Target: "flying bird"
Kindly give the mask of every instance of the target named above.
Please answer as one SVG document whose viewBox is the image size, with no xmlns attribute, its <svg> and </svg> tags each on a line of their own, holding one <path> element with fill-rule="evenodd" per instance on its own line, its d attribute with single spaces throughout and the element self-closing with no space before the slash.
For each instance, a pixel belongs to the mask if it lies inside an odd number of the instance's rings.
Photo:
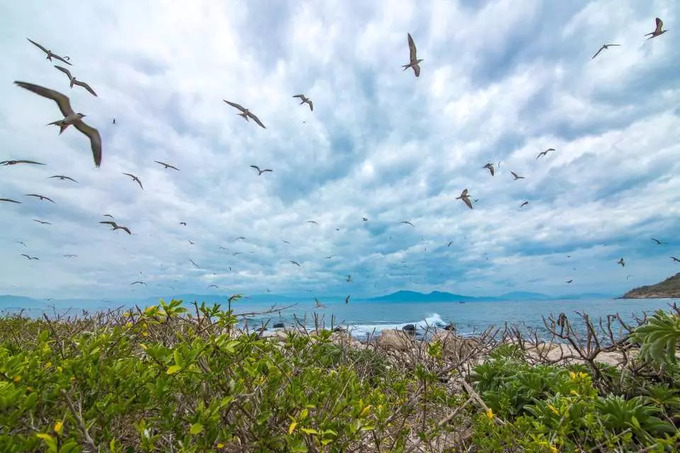
<svg viewBox="0 0 680 453">
<path fill-rule="evenodd" d="M 101 137 L 97 129 L 91 127 L 82 121 L 84 114 L 74 112 L 72 108 L 68 97 L 56 91 L 37 85 L 25 82 L 15 81 L 18 86 L 33 92 L 39 95 L 55 101 L 64 117 L 63 119 L 49 124 L 56 124 L 60 126 L 60 133 L 72 124 L 82 133 L 87 136 L 90 140 L 93 157 L 96 167 L 101 166 L 102 154 L 102 142 Z"/>
<path fill-rule="evenodd" d="M 266 128 L 259 118 L 249 110 L 245 108 L 238 104 L 226 100 L 222 100 L 226 103 L 231 106 L 236 108 L 242 112 L 238 114 L 244 118 L 247 122 L 249 117 L 253 119 L 257 124 L 263 128 Z"/>
<path fill-rule="evenodd" d="M 116 120 L 114 117 L 112 120 L 112 124 L 115 125 L 116 124 Z"/>
<path fill-rule="evenodd" d="M 119 226 L 116 222 L 112 221 L 101 221 L 98 223 L 103 224 L 107 224 L 111 226 L 113 231 L 120 229 L 126 232 L 131 236 L 131 232 L 128 227 L 124 226 Z"/>
<path fill-rule="evenodd" d="M 27 247 L 27 245 L 22 241 L 17 241 L 17 243 L 23 245 L 25 247 Z"/>
<path fill-rule="evenodd" d="M 659 18 L 658 17 L 655 19 L 656 23 L 656 27 L 654 31 L 646 34 L 643 36 L 647 36 L 652 35 L 647 39 L 651 39 L 664 33 L 669 30 L 662 30 L 663 25 L 663 21 Z"/>
<path fill-rule="evenodd" d="M 97 98 L 97 95 L 93 89 L 86 83 L 78 80 L 73 76 L 71 75 L 70 71 L 66 68 L 56 65 L 55 64 L 55 68 L 59 70 L 65 74 L 69 77 L 70 84 L 70 88 L 73 88 L 74 84 L 80 86 L 84 88 L 93 95 Z"/>
<path fill-rule="evenodd" d="M 613 46 L 620 46 L 620 44 L 603 44 L 596 53 L 591 58 L 591 60 L 595 58 L 596 56 L 600 54 L 601 51 Z"/>
<path fill-rule="evenodd" d="M 317 298 L 314 298 L 316 304 L 316 308 L 326 308 L 326 306 L 321 303 Z"/>
<path fill-rule="evenodd" d="M 496 175 L 495 174 L 494 166 L 493 163 L 487 163 L 483 168 L 485 168 L 489 170 L 491 175 L 492 176 Z"/>
<path fill-rule="evenodd" d="M 669 257 L 674 261 L 676 262 L 680 262 L 680 259 L 674 256 Z"/>
<path fill-rule="evenodd" d="M 309 223 L 319 225 L 318 222 L 317 222 L 313 220 L 308 220 L 307 223 Z"/>
<path fill-rule="evenodd" d="M 196 268 L 201 269 L 201 267 L 197 265 L 194 261 L 190 259 L 191 260 L 189 260 L 191 264 L 195 266 Z"/>
<path fill-rule="evenodd" d="M 289 260 L 290 262 L 291 263 L 299 267 L 301 267 L 301 266 L 297 261 Z"/>
<path fill-rule="evenodd" d="M 132 283 L 131 282 L 131 286 L 137 284 L 146 285 L 144 286 L 148 285 L 144 282 L 142 281 L 136 281 Z"/>
<path fill-rule="evenodd" d="M 364 217 L 362 217 L 362 221 L 367 222 L 368 220 L 368 218 Z"/>
<path fill-rule="evenodd" d="M 187 224 L 187 223 L 183 221 L 178 223 L 181 225 L 186 226 Z"/>
<path fill-rule="evenodd" d="M 468 190 L 466 187 L 458 198 L 457 196 L 456 199 L 461 199 L 470 209 L 474 209 L 471 201 L 469 198 Z"/>
<path fill-rule="evenodd" d="M 410 221 L 401 221 L 400 224 L 407 224 L 413 227 L 414 227 L 414 223 L 413 225 Z"/>
<path fill-rule="evenodd" d="M 43 200 L 47 200 L 51 202 L 57 204 L 51 199 L 43 195 L 37 194 L 25 194 L 25 196 L 33 197 L 38 198 L 42 201 Z"/>
<path fill-rule="evenodd" d="M 192 245 L 194 245 L 194 242 L 190 240 L 187 241 Z"/>
<path fill-rule="evenodd" d="M 238 237 L 237 237 L 233 240 L 246 240 L 246 237 L 240 236 Z"/>
<path fill-rule="evenodd" d="M 312 101 L 303 94 L 293 95 L 294 99 L 296 97 L 301 99 L 301 101 L 300 105 L 307 103 L 309 106 L 311 111 L 313 111 L 313 105 Z"/>
<path fill-rule="evenodd" d="M 30 260 L 39 260 L 39 258 L 37 257 L 33 257 L 26 254 L 21 254 L 21 256 L 23 256 Z"/>
<path fill-rule="evenodd" d="M 210 287 L 218 288 L 218 285 L 214 284 L 211 284 L 210 286 L 209 284 L 207 288 L 212 288 Z"/>
<path fill-rule="evenodd" d="M 50 222 L 37 219 L 31 219 L 34 221 L 41 224 L 52 225 Z"/>
<path fill-rule="evenodd" d="M 654 238 L 649 238 L 653 241 L 657 243 L 657 245 L 660 245 L 665 244 L 663 242 L 659 240 Z"/>
<path fill-rule="evenodd" d="M 132 174 L 128 173 L 121 173 L 123 174 L 131 177 L 133 181 L 137 182 L 143 190 L 143 186 L 141 182 L 138 177 Z"/>
<path fill-rule="evenodd" d="M 19 204 L 22 202 L 7 198 L 0 198 L 0 201 L 3 202 L 9 202 Z"/>
<path fill-rule="evenodd" d="M 349 273 L 346 278 L 346 282 L 350 282 L 352 281 L 351 276 Z"/>
<path fill-rule="evenodd" d="M 67 258 L 74 258 L 79 256 L 76 254 L 64 254 L 63 256 Z"/>
<path fill-rule="evenodd" d="M 416 46 L 410 33 L 408 33 L 408 38 L 407 36 L 410 58 L 410 63 L 402 66 L 404 71 L 410 67 L 413 68 L 414 73 L 417 78 L 420 74 L 420 68 L 419 63 L 423 61 L 423 59 L 417 59 L 417 51 Z"/>
<path fill-rule="evenodd" d="M 105 214 L 102 216 L 107 217 L 113 218 L 115 217 L 109 214 Z"/>
<path fill-rule="evenodd" d="M 573 281 L 573 279 L 571 279 L 565 282 L 568 284 L 571 284 Z"/>
<path fill-rule="evenodd" d="M 529 204 L 529 202 L 528 201 L 524 201 L 520 206 L 520 208 L 525 206 Z"/>
<path fill-rule="evenodd" d="M 336 255 L 330 255 L 328 256 L 323 257 L 326 259 L 331 259 Z"/>
<path fill-rule="evenodd" d="M 59 175 L 56 175 L 48 177 L 48 179 L 57 178 L 60 180 L 69 180 L 77 183 L 79 182 L 69 176 Z"/>
<path fill-rule="evenodd" d="M 554 151 L 556 150 L 553 148 L 549 148 L 544 151 L 539 153 L 536 158 L 536 160 L 542 156 L 546 156 L 549 152 Z"/>
<path fill-rule="evenodd" d="M 51 61 L 53 57 L 54 58 L 61 61 L 66 64 L 71 65 L 73 65 L 67 61 L 70 58 L 67 56 L 61 57 L 55 54 L 50 50 L 47 49 L 41 45 L 32 40 L 28 38 L 26 39 L 47 54 L 47 58 L 45 58 Z"/>
<path fill-rule="evenodd" d="M 8 160 L 0 162 L 0 165 L 4 166 L 20 164 L 22 163 L 24 164 L 45 165 L 44 163 L 28 160 Z"/>
<path fill-rule="evenodd" d="M 447 245 L 447 248 L 451 246 L 453 242 L 454 241 L 449 241 Z"/>
<path fill-rule="evenodd" d="M 512 171 L 511 170 L 512 177 L 513 175 L 514 180 L 523 179 L 525 179 L 525 177 L 521 176 L 516 173 Z"/>
<path fill-rule="evenodd" d="M 619 264 L 623 267 L 625 267 L 625 262 L 623 258 L 619 258 L 621 259 L 618 262 L 617 260 L 617 264 Z"/>
<path fill-rule="evenodd" d="M 175 170 L 177 171 L 181 171 L 176 167 L 174 166 L 161 161 L 153 161 L 159 164 L 164 166 L 165 170 L 166 169 L 170 168 Z"/>
<path fill-rule="evenodd" d="M 251 168 L 253 168 L 258 171 L 258 175 L 259 177 L 262 173 L 269 172 L 273 172 L 273 170 L 269 169 L 260 169 L 260 167 L 255 165 L 250 165 Z"/>
</svg>

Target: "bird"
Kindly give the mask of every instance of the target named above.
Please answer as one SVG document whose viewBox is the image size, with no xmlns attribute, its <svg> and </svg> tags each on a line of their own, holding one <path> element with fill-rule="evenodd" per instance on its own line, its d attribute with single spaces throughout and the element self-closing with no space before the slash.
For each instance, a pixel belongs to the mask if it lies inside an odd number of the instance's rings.
<svg viewBox="0 0 680 453">
<path fill-rule="evenodd" d="M 646 34 L 643 36 L 647 36 L 652 35 L 647 39 L 651 39 L 664 33 L 669 30 L 662 30 L 663 25 L 663 21 L 659 18 L 658 17 L 655 19 L 656 23 L 656 27 L 654 31 Z"/>
<path fill-rule="evenodd" d="M 34 221 L 41 224 L 52 225 L 50 222 L 45 221 L 37 219 L 31 219 Z"/>
<path fill-rule="evenodd" d="M 346 278 L 346 282 L 351 282 L 352 280 L 351 281 L 351 276 L 349 273 Z"/>
<path fill-rule="evenodd" d="M 571 284 L 573 281 L 573 279 L 571 279 L 565 282 L 568 284 Z"/>
<path fill-rule="evenodd" d="M 64 254 L 63 256 L 67 258 L 74 258 L 79 256 L 76 254 Z"/>
<path fill-rule="evenodd" d="M 301 267 L 301 266 L 297 261 L 289 260 L 290 262 L 291 263 L 299 267 Z"/>
<path fill-rule="evenodd" d="M 9 202 L 19 204 L 22 202 L 7 198 L 0 198 L 0 201 L 5 202 Z"/>
<path fill-rule="evenodd" d="M 137 284 L 146 285 L 144 286 L 148 285 L 144 282 L 142 281 L 136 281 L 132 283 L 131 282 L 131 286 Z"/>
<path fill-rule="evenodd" d="M 513 175 L 514 180 L 523 179 L 525 179 L 525 177 L 521 176 L 516 173 L 512 171 L 511 170 L 512 177 Z"/>
<path fill-rule="evenodd" d="M 368 220 L 368 218 L 364 217 L 362 217 L 362 221 L 367 222 Z"/>
<path fill-rule="evenodd" d="M 187 224 L 187 223 L 183 221 L 178 223 L 181 225 L 186 226 Z"/>
<path fill-rule="evenodd" d="M 112 124 L 115 125 L 116 124 L 116 120 L 114 117 L 112 120 Z"/>
<path fill-rule="evenodd" d="M 542 156 L 546 156 L 549 152 L 554 151 L 556 150 L 553 148 L 549 148 L 544 151 L 539 153 L 536 158 L 536 160 Z"/>
<path fill-rule="evenodd" d="M 323 257 L 326 259 L 331 259 L 336 255 L 330 255 L 328 256 Z"/>
<path fill-rule="evenodd" d="M 196 244 L 193 242 L 194 241 L 189 240 L 187 241 L 192 245 Z"/>
<path fill-rule="evenodd" d="M 451 246 L 453 242 L 454 241 L 449 241 L 447 245 L 447 248 Z"/>
<path fill-rule="evenodd" d="M 520 206 L 520 208 L 525 206 L 529 204 L 529 202 L 528 201 L 524 201 Z"/>
<path fill-rule="evenodd" d="M 138 177 L 132 174 L 128 173 L 121 173 L 123 174 L 131 177 L 133 181 L 137 182 L 143 190 L 143 186 L 141 182 Z"/>
<path fill-rule="evenodd" d="M 420 68 L 419 63 L 423 61 L 423 59 L 417 59 L 417 51 L 416 46 L 410 33 L 408 33 L 407 38 L 409 49 L 409 55 L 410 63 L 402 66 L 404 71 L 410 67 L 412 68 L 416 77 L 419 77 L 420 73 Z"/>
<path fill-rule="evenodd" d="M 271 169 L 260 169 L 260 167 L 255 165 L 250 165 L 251 168 L 253 168 L 258 171 L 258 175 L 259 177 L 262 173 L 269 172 L 273 172 L 273 170 Z"/>
<path fill-rule="evenodd" d="M 175 170 L 177 171 L 181 171 L 176 167 L 174 166 L 161 161 L 154 161 L 154 162 L 164 166 L 165 170 L 166 169 L 170 168 Z"/>
<path fill-rule="evenodd" d="M 413 227 L 414 227 L 414 223 L 413 225 L 410 221 L 401 221 L 400 224 L 407 224 Z"/>
<path fill-rule="evenodd" d="M 201 267 L 197 265 L 194 261 L 190 259 L 191 260 L 189 260 L 191 264 L 195 266 L 196 268 L 201 269 Z"/>
<path fill-rule="evenodd" d="M 34 41 L 29 38 L 26 39 L 47 54 L 47 59 L 51 61 L 53 57 L 54 58 L 61 61 L 66 64 L 71 65 L 73 65 L 68 61 L 69 57 L 67 56 L 61 57 L 55 54 L 50 50 L 47 49 L 41 45 Z"/>
<path fill-rule="evenodd" d="M 79 182 L 69 176 L 59 175 L 55 175 L 47 178 L 48 179 L 57 178 L 60 180 L 69 180 L 77 183 Z"/>
<path fill-rule="evenodd" d="M 347 295 L 349 296 L 346 296 L 345 300 L 345 304 L 348 304 L 350 299 L 351 295 Z"/>
<path fill-rule="evenodd" d="M 674 256 L 669 257 L 674 261 L 676 262 L 680 262 L 680 259 Z"/>
<path fill-rule="evenodd" d="M 591 60 L 595 58 L 601 51 L 613 46 L 620 46 L 620 44 L 603 44 L 596 53 L 591 58 Z"/>
<path fill-rule="evenodd" d="M 214 284 L 211 284 L 210 286 L 209 284 L 207 288 L 212 288 L 210 287 L 218 288 L 218 285 Z"/>
<path fill-rule="evenodd" d="M 307 223 L 319 225 L 317 221 L 312 220 L 308 220 Z"/>
<path fill-rule="evenodd" d="M 37 194 L 25 194 L 25 196 L 33 197 L 38 198 L 42 201 L 43 200 L 47 200 L 51 202 L 57 204 L 51 199 L 43 195 Z"/>
<path fill-rule="evenodd" d="M 649 238 L 653 241 L 657 243 L 657 245 L 660 245 L 665 244 L 663 242 L 659 240 L 654 238 Z"/>
<path fill-rule="evenodd" d="M 619 262 L 618 260 L 617 263 L 618 264 L 619 264 L 623 267 L 625 267 L 625 263 L 624 258 L 620 258 Z"/>
<path fill-rule="evenodd" d="M 483 168 L 485 168 L 489 170 L 491 174 L 491 176 L 494 176 L 495 174 L 494 166 L 493 163 L 487 163 Z"/>
<path fill-rule="evenodd" d="M 222 100 L 226 103 L 231 106 L 236 108 L 242 112 L 238 114 L 244 118 L 247 122 L 249 117 L 253 119 L 257 124 L 263 128 L 266 128 L 259 118 L 249 110 L 236 103 L 231 102 L 226 100 Z"/>
<path fill-rule="evenodd" d="M 105 214 L 102 216 L 107 217 L 113 218 L 115 217 L 109 214 Z"/>
<path fill-rule="evenodd" d="M 112 230 L 116 230 L 120 229 L 126 232 L 130 235 L 132 234 L 128 227 L 124 226 L 119 226 L 116 222 L 110 221 L 101 221 L 98 223 L 103 224 L 107 224 L 112 226 Z"/>
<path fill-rule="evenodd" d="M 96 92 L 86 83 L 78 80 L 73 76 L 71 75 L 70 71 L 66 68 L 57 65 L 53 66 L 68 76 L 70 81 L 70 88 L 72 88 L 74 84 L 84 88 L 93 95 L 97 97 Z"/>
<path fill-rule="evenodd" d="M 60 125 L 60 134 L 64 130 L 71 124 L 90 139 L 92 153 L 96 168 L 101 165 L 102 155 L 102 142 L 101 137 L 97 129 L 91 127 L 81 120 L 85 115 L 81 113 L 75 113 L 72 108 L 68 97 L 56 91 L 34 84 L 18 81 L 13 82 L 23 88 L 33 92 L 39 95 L 55 101 L 64 117 L 62 120 L 53 123 Z"/>
<path fill-rule="evenodd" d="M 314 298 L 316 304 L 316 308 L 326 308 L 326 306 L 321 303 L 317 298 Z"/>
<path fill-rule="evenodd" d="M 474 209 L 471 201 L 469 198 L 468 190 L 466 187 L 458 198 L 457 196 L 456 199 L 461 199 L 470 209 Z"/>
<path fill-rule="evenodd" d="M 237 237 L 233 240 L 246 240 L 246 237 L 242 236 L 238 236 L 240 237 Z"/>
<path fill-rule="evenodd" d="M 46 165 L 46 164 L 34 161 L 28 160 L 8 160 L 0 162 L 0 165 L 5 166 L 20 164 L 22 163 L 27 164 L 42 165 Z"/>
<path fill-rule="evenodd" d="M 30 260 L 39 260 L 39 258 L 37 257 L 33 257 L 26 254 L 21 254 L 21 256 L 23 256 Z"/>
<path fill-rule="evenodd" d="M 309 106 L 311 111 L 313 111 L 313 105 L 312 101 L 303 94 L 293 95 L 294 99 L 296 97 L 301 99 L 301 101 L 300 105 L 307 103 Z"/>
<path fill-rule="evenodd" d="M 27 245 L 22 241 L 17 241 L 17 243 L 23 245 L 25 247 L 27 247 Z"/>
</svg>

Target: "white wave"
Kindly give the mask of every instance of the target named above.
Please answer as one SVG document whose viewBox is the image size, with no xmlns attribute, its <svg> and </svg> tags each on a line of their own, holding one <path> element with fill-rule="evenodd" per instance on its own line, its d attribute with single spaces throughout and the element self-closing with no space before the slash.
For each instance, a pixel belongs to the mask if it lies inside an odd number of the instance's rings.
<svg viewBox="0 0 680 453">
<path fill-rule="evenodd" d="M 394 329 L 398 330 L 402 330 L 405 326 L 410 324 L 415 326 L 417 334 L 425 334 L 437 328 L 441 329 L 449 324 L 444 321 L 439 314 L 435 313 L 419 321 L 400 323 L 388 323 L 384 324 L 380 323 L 368 324 L 351 324 L 345 326 L 354 337 L 363 339 L 369 336 L 377 336 L 384 330 L 390 330 Z"/>
</svg>

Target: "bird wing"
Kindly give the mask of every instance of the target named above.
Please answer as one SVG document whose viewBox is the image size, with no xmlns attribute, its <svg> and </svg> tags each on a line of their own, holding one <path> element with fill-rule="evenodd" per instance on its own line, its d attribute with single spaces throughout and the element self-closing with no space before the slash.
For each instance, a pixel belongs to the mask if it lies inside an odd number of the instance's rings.
<svg viewBox="0 0 680 453">
<path fill-rule="evenodd" d="M 66 64 L 71 65 L 73 65 L 65 59 L 55 54 L 52 54 L 52 57 L 57 59 L 61 61 Z"/>
<path fill-rule="evenodd" d="M 12 199 L 6 198 L 0 198 L 0 201 L 9 202 L 20 204 L 22 203 L 20 202 Z"/>
<path fill-rule="evenodd" d="M 537 155 L 536 160 L 542 156 L 546 154 L 546 152 L 541 152 Z"/>
<path fill-rule="evenodd" d="M 413 62 L 417 60 L 417 51 L 416 46 L 410 33 L 408 33 L 408 43 L 410 54 L 410 58 L 411 62 Z"/>
<path fill-rule="evenodd" d="M 599 55 L 600 52 L 606 48 L 606 47 L 604 44 L 596 53 L 596 54 L 592 55 L 594 56 L 590 58 L 593 59 L 598 55 Z"/>
<path fill-rule="evenodd" d="M 266 128 L 256 115 L 251 112 L 248 112 L 248 116 L 250 116 L 257 124 L 266 129 Z"/>
<path fill-rule="evenodd" d="M 73 84 L 78 85 L 84 88 L 96 97 L 97 97 L 97 95 L 95 91 L 86 83 L 78 80 L 75 80 Z"/>
<path fill-rule="evenodd" d="M 115 228 L 117 226 L 116 222 L 112 221 L 101 221 L 98 223 L 103 224 L 108 224 Z"/>
<path fill-rule="evenodd" d="M 44 52 L 47 54 L 49 54 L 49 52 L 46 48 L 34 41 L 28 38 L 27 39 L 27 40 L 39 48 Z"/>
<path fill-rule="evenodd" d="M 250 165 L 250 167 L 255 169 L 259 172 L 260 172 L 260 168 L 258 166 L 254 165 Z"/>
<path fill-rule="evenodd" d="M 56 204 L 53 200 L 48 197 L 42 196 L 42 198 L 43 198 L 50 201 L 51 202 Z"/>
<path fill-rule="evenodd" d="M 23 256 L 29 259 L 30 261 L 30 256 L 26 254 L 21 254 L 21 256 Z"/>
<path fill-rule="evenodd" d="M 126 232 L 130 235 L 131 235 L 131 232 L 129 228 L 124 226 L 120 226 L 117 228 L 121 229 Z"/>
<path fill-rule="evenodd" d="M 16 163 L 23 163 L 32 164 L 41 165 L 45 165 L 44 163 L 40 163 L 35 161 L 25 160 L 17 160 Z"/>
<path fill-rule="evenodd" d="M 655 32 L 657 33 L 661 31 L 663 26 L 663 21 L 659 18 L 657 16 L 656 21 L 656 27 Z"/>
<path fill-rule="evenodd" d="M 495 171 L 493 166 L 490 166 L 489 169 L 492 176 L 494 176 L 495 175 Z"/>
<path fill-rule="evenodd" d="M 91 148 L 95 165 L 96 167 L 100 167 L 102 159 L 102 142 L 101 137 L 97 129 L 93 128 L 82 121 L 76 121 L 74 124 L 75 128 L 84 134 L 89 137 L 91 144 Z"/>
<path fill-rule="evenodd" d="M 72 78 L 72 76 L 69 70 L 66 68 L 56 65 L 54 65 L 55 68 L 66 74 L 69 78 L 70 81 Z"/>
<path fill-rule="evenodd" d="M 34 84 L 18 81 L 14 83 L 23 88 L 33 92 L 41 96 L 54 100 L 57 104 L 62 114 L 66 117 L 75 113 L 72 108 L 68 97 L 54 90 L 50 89 Z M 78 122 L 74 125 L 80 130 L 78 126 Z"/>
<path fill-rule="evenodd" d="M 295 99 L 296 97 L 299 98 L 304 101 L 305 96 L 302 94 L 298 94 L 293 96 Z"/>
<path fill-rule="evenodd" d="M 462 198 L 462 199 L 467 206 L 471 209 L 473 209 L 473 207 L 472 203 L 467 196 L 463 197 Z"/>
<path fill-rule="evenodd" d="M 261 171 L 264 173 L 265 172 L 273 172 L 273 170 L 271 169 L 265 169 Z"/>
<path fill-rule="evenodd" d="M 245 112 L 246 109 L 240 105 L 236 103 L 231 102 L 226 100 L 222 100 L 229 105 L 238 109 L 244 112 Z"/>
<path fill-rule="evenodd" d="M 312 111 L 314 110 L 313 103 L 311 100 L 308 100 L 308 103 L 310 107 L 311 112 Z"/>
</svg>

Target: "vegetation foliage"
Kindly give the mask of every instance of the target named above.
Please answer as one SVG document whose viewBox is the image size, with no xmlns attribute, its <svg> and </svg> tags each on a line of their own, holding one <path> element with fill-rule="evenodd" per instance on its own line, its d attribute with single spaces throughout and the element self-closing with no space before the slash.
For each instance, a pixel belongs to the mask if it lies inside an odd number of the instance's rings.
<svg viewBox="0 0 680 453">
<path fill-rule="evenodd" d="M 555 358 L 536 351 L 537 338 L 512 328 L 486 330 L 474 342 L 445 336 L 427 343 L 412 339 L 408 351 L 384 349 L 373 343 L 360 345 L 345 334 L 322 329 L 291 329 L 281 336 L 263 337 L 262 332 L 236 329 L 238 318 L 231 309 L 194 303 L 190 308 L 175 300 L 148 308 L 63 319 L 31 319 L 19 315 L 0 318 L 0 446 L 3 451 L 79 452 L 84 451 L 289 451 L 293 452 L 390 451 L 627 451 L 631 450 L 672 451 L 680 439 L 680 369 L 675 358 L 680 331 L 680 314 L 675 306 L 670 314 L 661 311 L 631 327 L 615 316 L 597 325 L 581 314 L 586 334 L 579 334 L 564 315 L 545 322 L 550 339 L 570 345 L 572 353 Z M 623 365 L 616 367 L 597 362 L 598 353 L 614 350 L 621 354 Z M 620 335 L 614 335 L 614 324 L 620 326 Z"/>
</svg>

